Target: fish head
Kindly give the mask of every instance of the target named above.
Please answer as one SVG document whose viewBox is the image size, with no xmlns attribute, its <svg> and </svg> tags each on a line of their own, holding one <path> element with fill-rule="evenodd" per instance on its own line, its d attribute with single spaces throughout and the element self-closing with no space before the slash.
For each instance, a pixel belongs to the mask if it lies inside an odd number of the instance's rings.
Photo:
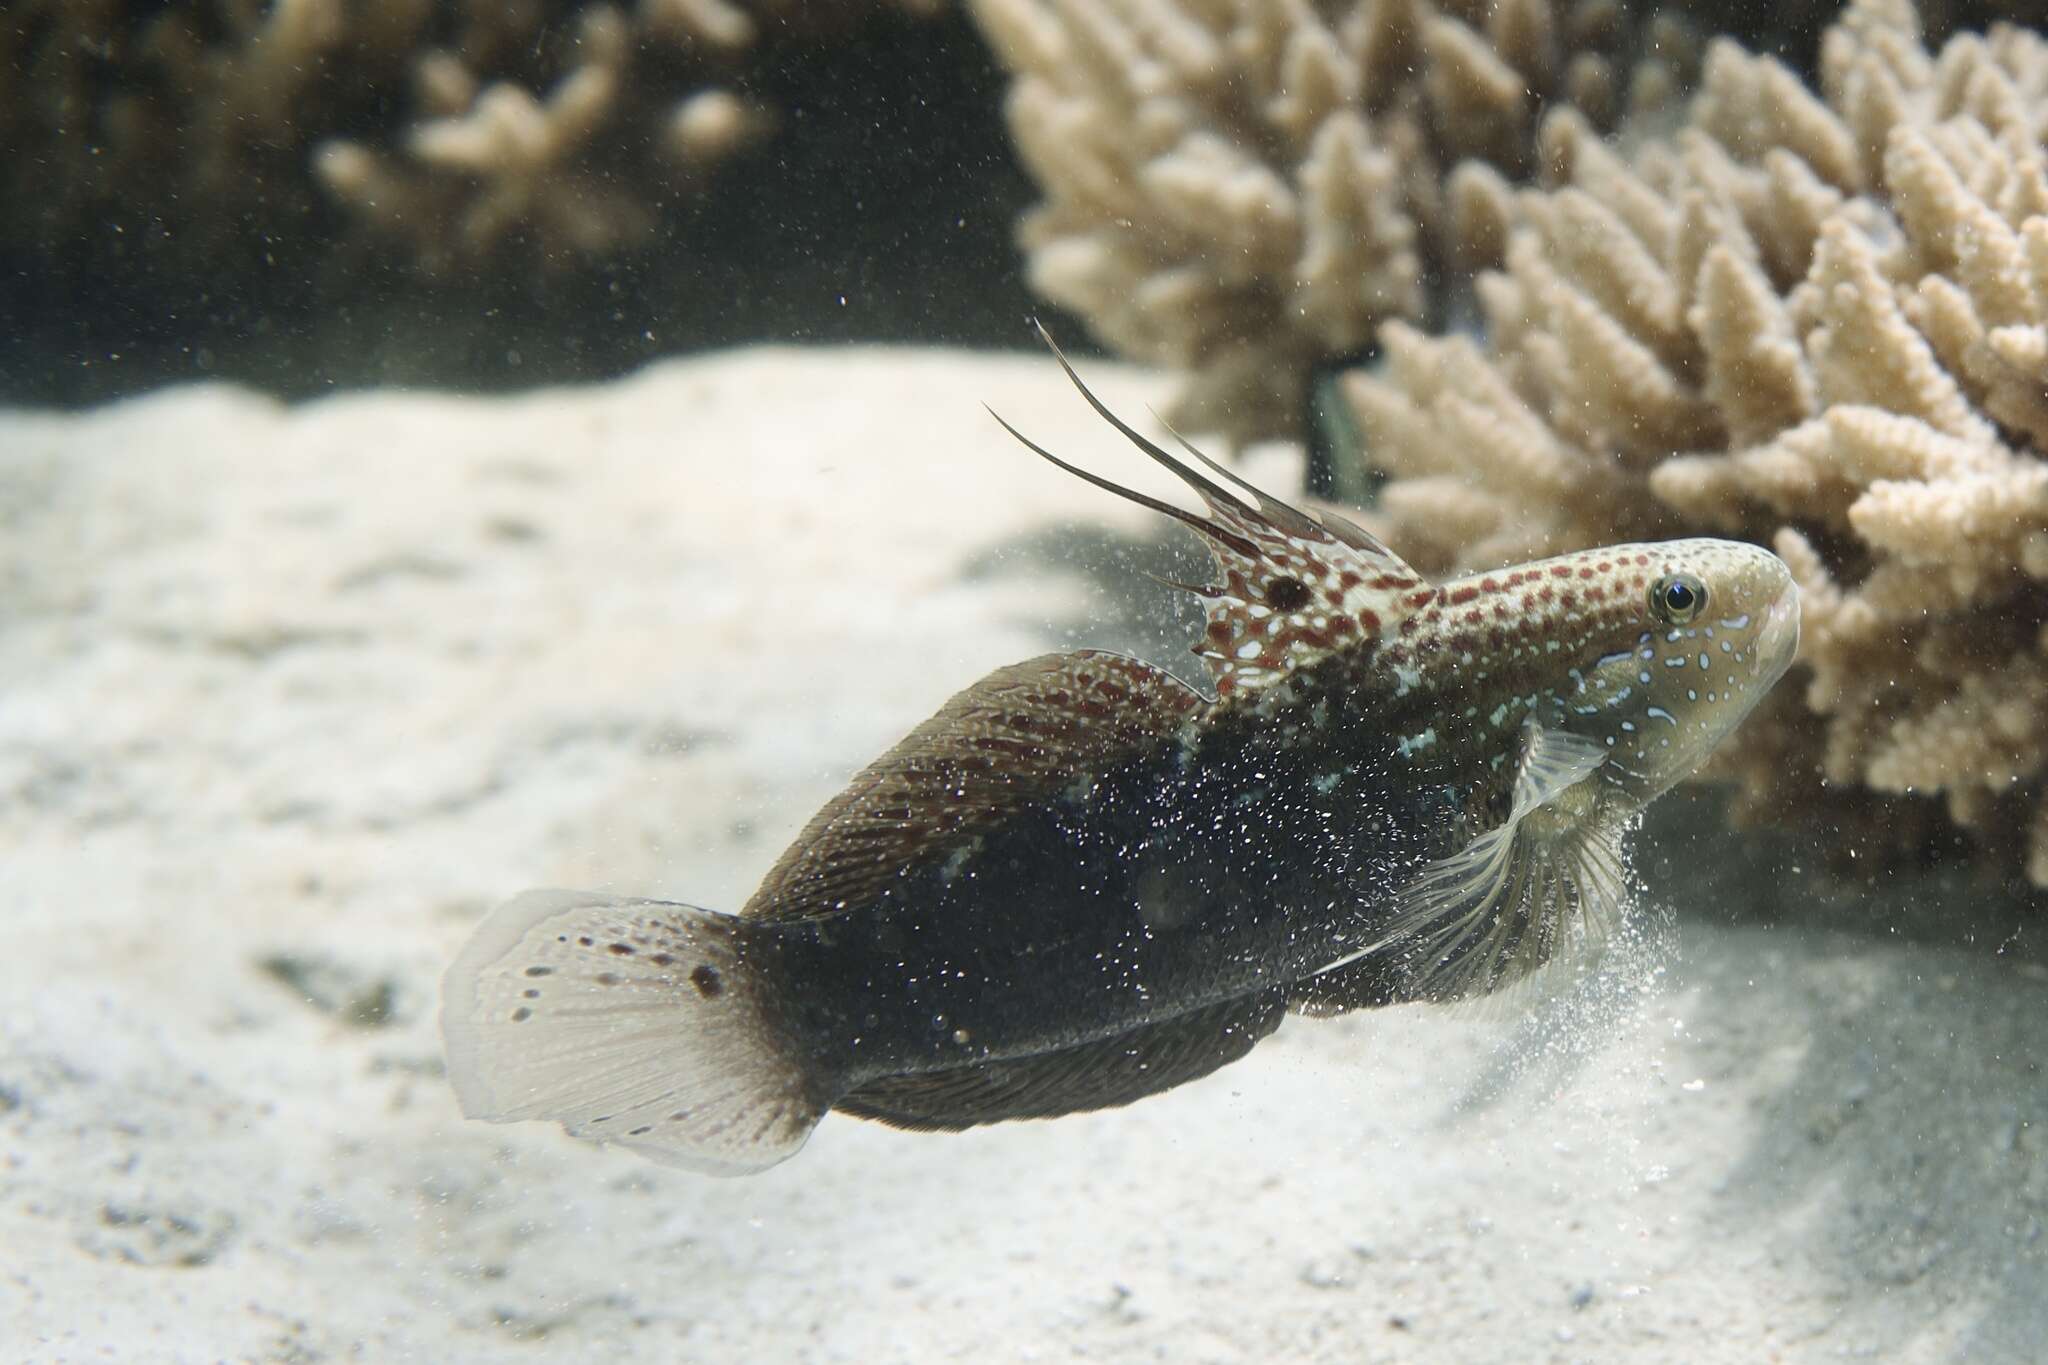
<svg viewBox="0 0 2048 1365">
<path fill-rule="evenodd" d="M 1799 641 L 1799 590 L 1783 560 L 1755 545 L 1716 539 L 1689 539 L 1602 549 L 1550 562 L 1572 570 L 1556 580 L 1606 588 L 1582 617 L 1593 629 L 1552 654 L 1561 664 L 1531 714 L 1537 721 L 1601 744 L 1610 755 L 1600 770 L 1605 785 L 1638 809 L 1696 770 L 1718 743 L 1755 707 L 1793 662 Z"/>
</svg>

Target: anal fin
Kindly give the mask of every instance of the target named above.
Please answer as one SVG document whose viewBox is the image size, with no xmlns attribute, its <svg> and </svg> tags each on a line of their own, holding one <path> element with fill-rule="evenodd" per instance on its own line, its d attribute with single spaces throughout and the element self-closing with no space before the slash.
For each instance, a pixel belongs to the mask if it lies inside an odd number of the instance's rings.
<svg viewBox="0 0 2048 1365">
<path fill-rule="evenodd" d="M 1011 1119 L 1043 1118 L 1122 1105 L 1198 1078 L 1242 1057 L 1279 1026 L 1286 1012 L 1286 994 L 1277 991 L 1224 1002 L 1108 1038 L 1022 1059 L 988 1062 L 937 1072 L 900 1075 L 870 1081 L 840 1099 L 834 1107 L 851 1114 L 914 1130 L 954 1130 Z"/>
</svg>

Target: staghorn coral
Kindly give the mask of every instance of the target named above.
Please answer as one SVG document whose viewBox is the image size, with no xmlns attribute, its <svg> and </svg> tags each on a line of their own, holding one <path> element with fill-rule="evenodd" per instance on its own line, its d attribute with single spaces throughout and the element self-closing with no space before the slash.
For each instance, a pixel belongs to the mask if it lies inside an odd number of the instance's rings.
<svg viewBox="0 0 2048 1365">
<path fill-rule="evenodd" d="M 55 257 L 81 252 L 202 267 L 229 250 L 322 252 L 334 209 L 380 252 L 437 269 L 482 263 L 515 244 L 542 262 L 571 262 L 636 244 L 725 158 L 773 129 L 772 115 L 733 88 L 747 59 L 769 39 L 813 39 L 845 30 L 886 5 L 919 16 L 936 12 L 944 0 L 645 0 L 636 8 L 537 0 L 192 0 L 140 7 L 109 0 L 25 0 L 0 18 L 0 63 L 11 77 L 0 89 L 0 242 Z"/>
<path fill-rule="evenodd" d="M 1774 543 L 1806 587 L 1803 707 L 1784 701 L 1728 753 L 1751 812 L 1794 808 L 1880 832 L 1895 815 L 1871 795 L 1940 794 L 1949 818 L 1990 848 L 2013 851 L 2036 886 L 2048 886 L 2048 252 L 2048 38 L 2010 26 L 1959 35 L 1931 55 L 1909 0 L 1854 0 L 1822 42 L 1818 91 L 1776 62 L 1717 40 L 1683 129 L 1618 153 L 1572 113 L 1552 114 L 1540 135 L 1555 183 L 1516 192 L 1489 179 L 1480 190 L 1496 268 L 1478 279 L 1486 341 L 1387 327 L 1383 365 L 1344 382 L 1383 485 L 1379 510 L 1395 540 L 1426 566 L 1490 563 L 1616 538 L 1712 531 Z"/>
<path fill-rule="evenodd" d="M 1015 78 L 1007 110 L 1020 153 L 1046 195 L 1020 226 L 1035 290 L 1078 314 L 1122 352 L 1192 372 L 1173 412 L 1179 421 L 1241 441 L 1294 430 L 1305 374 L 1318 361 L 1359 352 L 1386 318 L 1418 319 L 1444 308 L 1451 241 L 1484 236 L 1469 219 L 1489 201 L 1471 182 L 1502 187 L 1536 169 L 1534 130 L 1545 107 L 1567 100 L 1604 128 L 1628 109 L 1665 104 L 1688 79 L 1697 52 L 1688 27 L 1669 18 L 1638 20 L 1626 0 L 1114 0 L 975 0 L 973 12 Z M 1462 157 L 1487 168 L 1446 182 L 1445 169 Z"/>
<path fill-rule="evenodd" d="M 570 65 L 542 95 L 515 79 L 485 80 L 459 50 L 429 48 L 414 60 L 414 104 L 423 115 L 387 151 L 346 137 L 325 140 L 314 150 L 313 171 L 324 186 L 383 238 L 407 244 L 430 271 L 478 258 L 509 240 L 528 239 L 544 261 L 580 259 L 644 243 L 666 204 L 697 189 L 724 159 L 773 130 L 773 112 L 725 87 L 710 85 L 680 96 L 656 69 L 663 55 L 690 54 L 726 68 L 756 37 L 758 24 L 748 12 L 717 0 L 649 0 L 635 18 L 604 4 L 577 13 L 566 50 Z"/>
</svg>

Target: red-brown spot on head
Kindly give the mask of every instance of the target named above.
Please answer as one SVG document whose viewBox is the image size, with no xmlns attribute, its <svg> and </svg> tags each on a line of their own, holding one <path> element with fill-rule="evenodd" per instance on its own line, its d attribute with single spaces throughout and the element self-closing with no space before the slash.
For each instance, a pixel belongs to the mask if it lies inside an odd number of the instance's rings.
<svg viewBox="0 0 2048 1365">
<path fill-rule="evenodd" d="M 1566 590 L 1560 594 L 1558 600 L 1560 605 L 1568 610 L 1576 606 L 1577 596 L 1572 590 Z"/>
<path fill-rule="evenodd" d="M 1434 594 L 1429 588 L 1409 593 L 1406 599 L 1407 604 L 1411 607 L 1420 607 L 1430 602 Z"/>
<path fill-rule="evenodd" d="M 1551 572 L 1554 577 L 1565 578 L 1569 578 L 1572 574 L 1572 570 L 1569 565 L 1560 564 L 1552 567 Z"/>
<path fill-rule="evenodd" d="M 1483 610 L 1479 608 L 1472 608 L 1465 612 L 1462 619 L 1469 624 L 1476 624 L 1483 619 Z"/>
<path fill-rule="evenodd" d="M 1470 601 L 1478 595 L 1478 588 L 1468 586 L 1452 591 L 1447 600 L 1454 605 L 1459 605 Z"/>
<path fill-rule="evenodd" d="M 1591 580 L 1594 576 L 1594 570 L 1589 567 L 1583 567 L 1578 570 L 1578 577 L 1583 580 Z"/>
<path fill-rule="evenodd" d="M 1536 595 L 1537 601 L 1547 604 L 1553 601 L 1556 595 L 1554 590 L 1547 586 L 1539 591 Z"/>
<path fill-rule="evenodd" d="M 1639 565 L 1646 565 L 1650 562 L 1648 554 L 1640 553 L 1635 556 L 1635 563 Z"/>
<path fill-rule="evenodd" d="M 1498 591 L 1500 587 L 1498 580 L 1491 576 L 1489 576 L 1481 580 L 1480 587 L 1482 590 L 1489 593 Z"/>
</svg>

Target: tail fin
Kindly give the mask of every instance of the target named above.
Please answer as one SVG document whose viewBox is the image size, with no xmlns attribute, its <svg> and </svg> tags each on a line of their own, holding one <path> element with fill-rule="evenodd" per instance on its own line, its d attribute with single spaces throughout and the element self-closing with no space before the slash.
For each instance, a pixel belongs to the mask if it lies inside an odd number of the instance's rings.
<svg viewBox="0 0 2048 1365">
<path fill-rule="evenodd" d="M 743 919 L 676 904 L 556 891 L 529 891 L 487 917 L 444 975 L 441 1024 L 451 1082 L 466 1116 L 496 1122 L 552 1118 L 575 1136 L 623 1145 L 660 1162 L 712 1174 L 737 1175 L 766 1169 L 799 1151 L 831 1098 L 819 1095 L 779 1006 L 780 988 L 766 973 L 776 954 L 746 952 L 748 938 L 768 931 Z"/>
</svg>

